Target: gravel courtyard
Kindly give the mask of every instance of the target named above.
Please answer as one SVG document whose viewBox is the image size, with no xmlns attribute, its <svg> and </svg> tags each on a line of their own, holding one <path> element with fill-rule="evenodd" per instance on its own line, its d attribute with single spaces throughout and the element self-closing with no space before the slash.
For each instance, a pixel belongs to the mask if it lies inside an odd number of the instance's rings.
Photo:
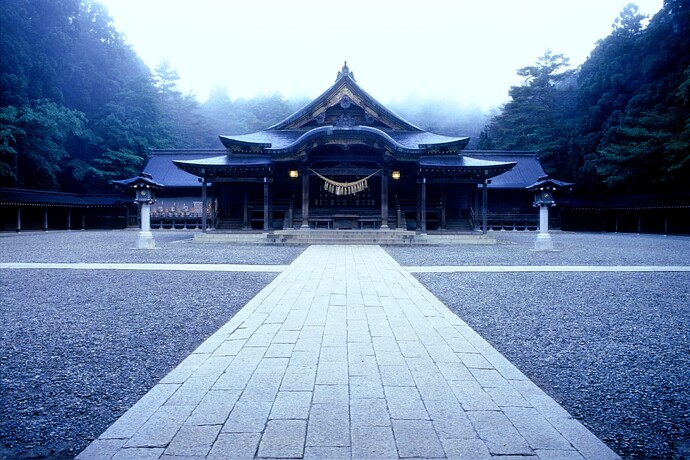
<svg viewBox="0 0 690 460">
<path fill-rule="evenodd" d="M 0 337 L 0 457 L 74 456 L 275 277 L 275 273 L 247 272 L 177 272 L 165 271 L 6 269 L 0 272 L 0 308 L 3 326 Z M 555 399 L 623 457 L 686 458 L 690 453 L 690 328 L 690 272 L 630 272 L 452 273 L 414 273 L 418 279 Z M 497 246 L 390 247 L 386 249 L 402 266 L 485 265 L 690 265 L 690 238 L 632 235 L 554 233 L 554 242 L 559 252 L 541 253 L 530 251 L 536 234 L 500 232 Z M 154 233 L 159 249 L 151 251 L 132 250 L 136 231 L 106 231 L 102 232 L 48 232 L 0 235 L 0 262 L 63 262 L 288 264 L 303 251 L 303 247 L 200 245 L 190 243 L 191 232 L 162 231 Z"/>
</svg>

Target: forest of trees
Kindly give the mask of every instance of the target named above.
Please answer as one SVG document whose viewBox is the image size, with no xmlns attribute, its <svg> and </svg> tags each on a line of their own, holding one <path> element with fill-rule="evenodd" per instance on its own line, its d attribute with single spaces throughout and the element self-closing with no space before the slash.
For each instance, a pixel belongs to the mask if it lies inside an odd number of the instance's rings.
<svg viewBox="0 0 690 460">
<path fill-rule="evenodd" d="M 561 179 L 576 182 L 579 190 L 594 193 L 642 193 L 687 191 L 690 178 L 690 7 L 685 0 L 665 0 L 663 8 L 644 26 L 646 18 L 639 14 L 636 5 L 628 5 L 616 20 L 611 34 L 599 42 L 585 63 L 577 70 L 567 70 L 568 58 L 547 51 L 534 65 L 520 69 L 517 74 L 525 77 L 524 85 L 511 88 L 509 101 L 480 134 L 479 148 L 537 150 L 546 171 Z"/>
<path fill-rule="evenodd" d="M 266 128 L 294 112 L 307 101 L 290 101 L 279 94 L 232 100 L 226 88 L 215 88 L 204 103 L 178 89 L 179 74 L 166 61 L 149 70 L 114 27 L 106 9 L 95 0 L 3 0 L 0 18 L 0 186 L 88 193 L 113 191 L 109 181 L 135 175 L 141 170 L 149 148 L 199 148 L 220 147 L 218 134 L 246 133 Z M 628 6 L 617 20 L 610 36 L 599 42 L 586 62 L 578 69 L 569 69 L 567 57 L 547 51 L 534 65 L 517 70 L 525 84 L 510 88 L 510 101 L 490 120 L 478 110 L 432 101 L 422 104 L 391 107 L 416 125 L 442 134 L 473 136 L 472 148 L 537 150 L 546 170 L 558 179 L 575 181 L 581 190 L 590 192 L 629 193 L 686 190 L 690 174 L 690 14 L 685 0 L 665 0 L 664 8 L 647 24 L 634 5 Z"/>
</svg>

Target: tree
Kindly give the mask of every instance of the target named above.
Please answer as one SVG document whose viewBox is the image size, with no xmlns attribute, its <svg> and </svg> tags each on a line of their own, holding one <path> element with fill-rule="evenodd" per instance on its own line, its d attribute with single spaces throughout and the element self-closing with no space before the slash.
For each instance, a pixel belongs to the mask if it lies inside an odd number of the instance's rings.
<svg viewBox="0 0 690 460">
<path fill-rule="evenodd" d="M 509 92 L 511 99 L 503 108 L 500 114 L 493 118 L 480 135 L 480 148 L 487 148 L 517 150 L 533 150 L 538 151 L 545 168 L 549 172 L 565 179 L 571 179 L 566 167 L 569 135 L 576 121 L 576 86 L 574 78 L 574 70 L 568 69 L 569 61 L 563 54 L 555 54 L 547 50 L 544 55 L 537 60 L 536 64 L 519 69 L 517 73 L 524 78 L 524 84 L 512 87 Z"/>
<path fill-rule="evenodd" d="M 108 168 L 116 177 L 132 170 L 124 163 L 140 158 L 131 165 L 138 168 L 147 151 L 158 139 L 158 106 L 146 98 L 153 86 L 148 69 L 114 28 L 108 13 L 100 3 L 88 0 L 7 0 L 3 5 L 3 13 L 0 18 L 0 106 L 3 112 L 2 151 L 0 158 L 0 173 L 4 184 L 72 191 L 98 191 L 107 189 Z M 48 128 L 58 123 L 50 120 L 63 120 L 64 136 L 57 135 Z M 70 130 L 65 124 L 78 113 L 80 121 L 79 129 Z M 39 168 L 35 180 L 25 175 L 27 168 Z M 114 151 L 123 156 L 118 162 L 113 160 Z M 84 171 L 90 171 L 90 179 L 85 180 Z M 18 169 L 21 173 L 18 179 L 13 177 Z"/>
<path fill-rule="evenodd" d="M 206 147 L 211 135 L 200 111 L 198 102 L 193 94 L 183 95 L 179 90 L 177 84 L 180 79 L 178 72 L 172 68 L 169 61 L 163 60 L 154 70 L 154 82 L 157 93 L 158 102 L 161 112 L 161 135 L 160 139 L 161 147 L 172 147 L 181 148 Z"/>
<path fill-rule="evenodd" d="M 11 106 L 0 108 L 1 157 L 4 164 L 1 177 L 2 185 L 47 190 L 59 190 L 58 176 L 69 157 L 64 145 L 72 138 L 78 138 L 83 135 L 86 119 L 83 113 L 65 108 L 53 102 L 43 99 L 18 108 Z"/>
<path fill-rule="evenodd" d="M 690 61 L 690 12 L 684 2 L 672 0 L 666 2 L 663 8 L 649 23 L 648 27 L 643 27 L 644 16 L 638 14 L 635 5 L 627 6 L 615 24 L 612 34 L 600 42 L 580 72 L 580 121 L 573 141 L 572 158 L 576 160 L 578 181 L 592 190 L 606 189 L 620 193 L 631 193 L 669 191 L 686 189 L 690 174 L 690 107 L 687 102 L 687 92 Z"/>
</svg>

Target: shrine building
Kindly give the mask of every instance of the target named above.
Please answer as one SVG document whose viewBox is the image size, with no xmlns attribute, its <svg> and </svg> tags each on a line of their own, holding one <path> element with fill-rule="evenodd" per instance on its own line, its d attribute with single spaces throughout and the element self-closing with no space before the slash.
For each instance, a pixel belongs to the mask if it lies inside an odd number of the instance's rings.
<svg viewBox="0 0 690 460">
<path fill-rule="evenodd" d="M 488 203 L 487 194 L 493 178 L 508 175 L 515 167 L 525 176 L 516 186 L 520 202 L 508 205 L 509 209 L 531 212 L 531 200 L 523 188 L 544 173 L 534 152 L 496 152 L 493 156 L 481 151 L 473 151 L 477 155 L 468 155 L 464 150 L 469 141 L 469 137 L 450 137 L 425 131 L 403 119 L 380 103 L 360 87 L 346 63 L 338 73 L 334 84 L 310 103 L 284 120 L 264 130 L 248 134 L 219 136 L 225 150 L 175 150 L 154 152 L 144 170 L 166 186 L 158 207 L 153 205 L 153 218 L 158 211 L 164 214 L 171 201 L 177 203 L 177 212 L 192 189 L 201 188 L 201 200 L 183 204 L 188 211 L 193 208 L 203 213 L 204 230 L 210 225 L 219 230 L 280 230 L 335 229 L 370 230 L 402 229 L 425 233 L 429 230 L 470 231 L 487 230 Z"/>
</svg>

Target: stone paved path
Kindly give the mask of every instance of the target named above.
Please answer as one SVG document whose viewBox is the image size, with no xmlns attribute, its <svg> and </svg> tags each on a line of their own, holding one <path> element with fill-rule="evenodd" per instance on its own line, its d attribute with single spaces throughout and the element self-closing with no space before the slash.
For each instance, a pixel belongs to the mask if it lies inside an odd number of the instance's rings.
<svg viewBox="0 0 690 460">
<path fill-rule="evenodd" d="M 614 453 L 527 378 L 378 246 L 312 246 L 287 267 L 278 277 L 80 454 L 79 458 L 285 458 L 385 457 L 400 458 L 488 458 L 492 456 L 532 456 L 540 458 L 616 458 Z"/>
</svg>

